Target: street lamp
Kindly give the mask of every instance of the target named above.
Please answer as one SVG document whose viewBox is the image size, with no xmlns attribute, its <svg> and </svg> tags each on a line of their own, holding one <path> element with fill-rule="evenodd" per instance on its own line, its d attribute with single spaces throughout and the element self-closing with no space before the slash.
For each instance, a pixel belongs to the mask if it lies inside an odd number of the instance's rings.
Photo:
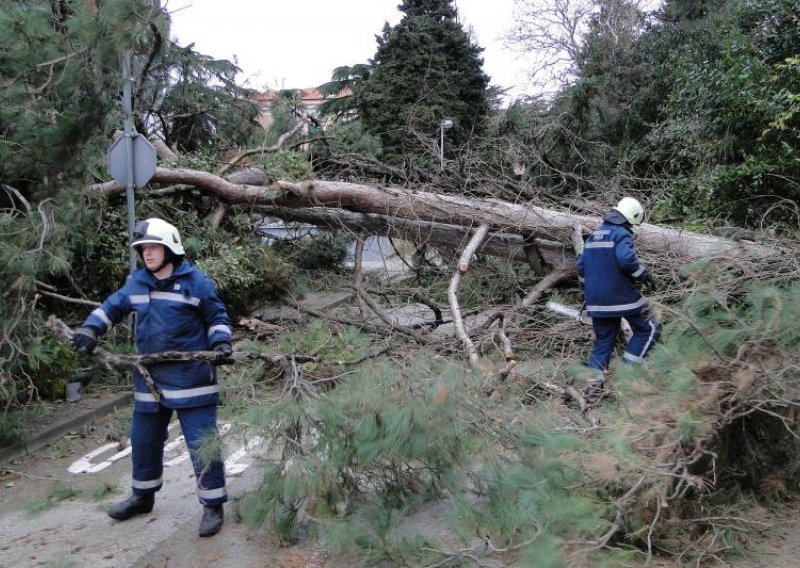
<svg viewBox="0 0 800 568">
<path fill-rule="evenodd" d="M 440 170 L 443 170 L 444 166 L 444 131 L 453 127 L 454 123 L 452 119 L 446 118 L 441 120 L 440 125 Z"/>
</svg>

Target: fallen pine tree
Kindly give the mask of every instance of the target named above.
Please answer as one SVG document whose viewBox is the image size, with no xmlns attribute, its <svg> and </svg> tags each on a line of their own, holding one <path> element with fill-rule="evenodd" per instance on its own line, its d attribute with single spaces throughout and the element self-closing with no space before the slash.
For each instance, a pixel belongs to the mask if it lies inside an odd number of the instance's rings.
<svg viewBox="0 0 800 568">
<path fill-rule="evenodd" d="M 500 202 L 334 182 L 269 182 L 269 186 L 224 184 L 209 176 L 158 170 L 156 182 L 189 184 L 234 206 L 365 233 L 392 231 L 406 239 L 440 244 L 453 252 L 448 304 L 462 356 L 472 367 L 442 361 L 441 354 L 453 355 L 453 344 L 431 344 L 429 332 L 445 321 L 439 316 L 430 328 L 407 328 L 393 321 L 384 302 L 371 301 L 356 261 L 355 291 L 379 322 L 361 329 L 377 332 L 381 322 L 400 353 L 381 361 L 368 360 L 333 389 L 282 388 L 278 397 L 244 417 L 253 432 L 282 447 L 283 460 L 266 474 L 264 486 L 242 503 L 244 516 L 269 523 L 285 538 L 292 540 L 309 525 L 375 559 L 404 559 L 414 565 L 453 565 L 486 557 L 534 565 L 586 565 L 647 560 L 658 554 L 702 563 L 762 526 L 739 509 L 747 505 L 730 497 L 743 490 L 775 498 L 797 488 L 795 413 L 800 402 L 796 367 L 798 286 L 785 284 L 797 278 L 795 244 L 768 245 L 723 239 L 649 225 L 637 229 L 641 254 L 666 283 L 656 302 L 668 321 L 664 341 L 654 350 L 645 367 L 617 367 L 612 375 L 615 397 L 593 402 L 583 399 L 576 356 L 587 333 L 576 320 L 557 323 L 541 314 L 540 303 L 557 283 L 572 280 L 573 243 L 598 219 Z M 490 317 L 475 325 L 460 324 L 460 282 L 470 278 L 474 255 L 482 251 L 525 261 L 532 242 L 547 265 L 537 285 L 517 304 L 486 308 Z M 420 534 L 421 546 L 397 536 L 403 521 L 433 498 L 447 500 L 458 539 L 433 540 Z M 299 358 L 285 368 L 283 378 L 294 386 L 305 372 Z M 94 195 L 104 197 L 118 191 L 111 183 L 90 188 Z M 538 313 L 537 325 L 530 325 L 530 313 Z"/>
<path fill-rule="evenodd" d="M 269 185 L 255 185 L 233 182 L 213 174 L 195 170 L 158 168 L 150 183 L 185 184 L 213 194 L 222 201 L 234 205 L 277 207 L 288 209 L 323 207 L 361 213 L 385 215 L 400 220 L 423 221 L 469 227 L 486 224 L 494 231 L 503 231 L 569 243 L 575 227 L 595 227 L 600 219 L 570 213 L 492 199 L 474 199 L 458 196 L 342 182 L 320 180 L 297 182 L 265 179 Z M 746 258 L 755 256 L 763 258 L 781 254 L 782 248 L 743 241 L 735 241 L 657 225 L 643 224 L 637 228 L 642 251 L 671 255 L 676 259 L 694 259 L 715 256 L 726 256 Z M 92 198 L 103 198 L 125 191 L 116 181 L 90 185 L 85 191 Z"/>
<path fill-rule="evenodd" d="M 287 220 L 300 220 L 330 227 L 346 228 L 357 234 L 385 234 L 399 236 L 412 242 L 446 246 L 455 254 L 468 249 L 467 262 L 461 262 L 452 279 L 460 280 L 461 266 L 468 266 L 469 257 L 479 252 L 506 258 L 526 261 L 537 275 L 544 276 L 551 270 L 548 287 L 574 278 L 571 268 L 586 231 L 598 223 L 600 219 L 561 211 L 549 210 L 533 205 L 376 186 L 319 180 L 304 182 L 280 181 L 256 168 L 235 171 L 226 178 L 197 170 L 158 168 L 152 182 L 193 187 L 211 194 L 225 204 L 245 206 L 250 210 L 260 210 Z M 743 240 L 735 241 L 662 226 L 644 224 L 636 227 L 637 245 L 644 260 L 663 280 L 679 283 L 682 277 L 673 269 L 694 261 L 714 259 L 729 264 L 733 270 L 749 271 L 757 279 L 769 280 L 772 274 L 778 275 L 791 269 L 791 256 L 796 255 L 796 246 L 789 243 L 761 244 Z M 478 363 L 476 345 L 500 339 L 508 361 L 514 356 L 505 329 L 513 317 L 496 313 L 481 328 L 500 320 L 502 326 L 483 338 L 471 338 L 472 331 L 459 324 L 461 317 L 456 293 L 459 284 L 455 283 L 448 300 L 456 330 L 473 364 Z M 93 198 L 105 198 L 123 190 L 113 181 L 89 186 L 85 192 Z M 384 323 L 388 319 L 361 289 L 358 296 Z M 535 301 L 524 298 L 517 307 L 525 310 Z M 424 342 L 422 333 L 401 331 Z M 541 299 L 549 289 L 537 292 L 536 300 Z M 479 227 L 480 236 L 473 233 Z"/>
<path fill-rule="evenodd" d="M 494 386 L 495 397 L 486 397 L 484 374 L 438 356 L 431 346 L 419 348 L 394 337 L 396 355 L 379 360 L 359 357 L 353 373 L 311 385 L 306 368 L 327 359 L 320 356 L 235 354 L 236 366 L 275 364 L 285 369 L 278 391 L 238 418 L 250 434 L 273 442 L 284 458 L 265 472 L 265 484 L 239 504 L 242 515 L 253 522 L 268 522 L 287 542 L 299 538 L 310 525 L 334 542 L 372 561 L 391 559 L 413 565 L 451 565 L 489 558 L 496 562 L 548 566 L 638 562 L 665 555 L 697 562 L 725 553 L 726 548 L 764 526 L 745 512 L 746 503 L 730 496 L 745 489 L 776 498 L 788 493 L 797 486 L 795 411 L 800 403 L 797 369 L 800 286 L 795 286 L 757 288 L 739 297 L 707 289 L 688 297 L 644 368 L 618 368 L 612 376 L 616 397 L 587 405 L 562 405 L 581 383 L 551 355 L 531 372 L 516 367 Z M 445 507 L 453 532 L 415 533 L 430 506 Z M 151 362 L 128 356 L 127 365 Z M 214 353 L 189 356 L 216 358 Z"/>
<path fill-rule="evenodd" d="M 746 511 L 752 504 L 741 493 L 774 500 L 798 488 L 796 411 L 800 405 L 797 326 L 800 286 L 756 288 L 732 305 L 704 291 L 686 304 L 684 317 L 670 324 L 664 343 L 656 347 L 646 367 L 618 367 L 613 374 L 615 396 L 591 406 L 588 421 L 585 409 L 555 405 L 578 380 L 549 357 L 532 374 L 513 371 L 495 390 L 499 397 L 486 398 L 483 376 L 423 351 L 407 352 L 395 361 L 367 365 L 322 397 L 282 398 L 250 414 L 257 433 L 290 450 L 284 461 L 267 470 L 264 487 L 242 503 L 245 517 L 267 519 L 278 533 L 292 542 L 308 524 L 373 561 L 392 559 L 411 565 L 459 565 L 490 557 L 501 563 L 544 566 L 642 563 L 661 555 L 697 564 L 725 553 L 767 526 Z M 431 499 L 447 502 L 444 515 L 458 538 L 413 532 Z M 280 432 L 312 432 L 285 442 Z"/>
</svg>

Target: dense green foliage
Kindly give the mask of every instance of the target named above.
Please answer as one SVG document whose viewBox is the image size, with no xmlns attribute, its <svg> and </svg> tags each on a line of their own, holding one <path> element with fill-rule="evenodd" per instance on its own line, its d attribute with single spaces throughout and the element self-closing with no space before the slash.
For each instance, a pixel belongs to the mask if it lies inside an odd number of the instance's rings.
<svg viewBox="0 0 800 568">
<path fill-rule="evenodd" d="M 404 0 L 399 8 L 404 15 L 400 23 L 393 27 L 386 25 L 378 39 L 378 46 L 368 75 L 362 73 L 360 82 L 355 89 L 355 105 L 366 130 L 381 140 L 384 160 L 401 164 L 415 155 L 418 159 L 427 154 L 424 149 L 438 138 L 440 120 L 447 118 L 454 120 L 454 127 L 447 135 L 449 141 L 456 146 L 462 145 L 483 128 L 483 121 L 489 110 L 487 90 L 488 78 L 482 69 L 481 48 L 474 44 L 457 20 L 452 0 Z"/>
<path fill-rule="evenodd" d="M 735 554 L 743 550 L 749 522 L 736 523 L 747 503 L 732 493 L 743 490 L 760 499 L 778 499 L 800 483 L 797 443 L 791 426 L 798 393 L 796 355 L 800 340 L 797 327 L 800 288 L 797 284 L 753 286 L 735 297 L 718 292 L 726 270 L 702 264 L 687 268 L 706 281 L 683 305 L 682 316 L 669 323 L 665 341 L 656 347 L 647 366 L 618 365 L 611 371 L 617 396 L 590 410 L 599 424 L 591 428 L 574 408 L 564 408 L 536 388 L 540 381 L 568 385 L 571 370 L 543 365 L 537 378 L 518 376 L 499 387 L 498 396 L 485 397 L 483 379 L 465 367 L 422 350 L 377 360 L 352 372 L 310 365 L 307 380 L 298 377 L 275 384 L 256 378 L 265 399 L 243 415 L 246 432 L 283 454 L 281 460 L 267 467 L 261 487 L 243 498 L 239 508 L 246 521 L 271 527 L 287 543 L 309 534 L 322 534 L 329 545 L 357 555 L 367 565 L 431 565 L 446 559 L 491 557 L 530 566 L 606 566 L 635 565 L 651 554 L 680 555 L 688 563 L 709 554 Z M 328 359 L 352 360 L 370 349 L 370 337 L 352 328 L 341 330 L 317 322 L 286 337 L 280 351 L 293 347 L 299 353 L 318 352 Z M 706 522 L 710 516 L 721 518 L 720 523 Z M 760 409 L 743 413 L 754 402 Z"/>
<path fill-rule="evenodd" d="M 73 353 L 44 327 L 43 320 L 49 312 L 80 321 L 88 308 L 58 301 L 53 294 L 98 301 L 122 283 L 128 270 L 124 205 L 118 200 L 91 203 L 75 196 L 89 182 L 107 179 L 105 155 L 115 131 L 122 129 L 120 55 L 130 51 L 134 60 L 133 87 L 134 119 L 138 130 L 181 148 L 223 151 L 249 137 L 255 105 L 249 100 L 249 92 L 232 82 L 236 69 L 230 62 L 213 60 L 168 41 L 169 17 L 151 1 L 57 2 L 30 0 L 0 5 L 0 208 L 0 276 L 5 286 L 0 305 L 0 404 L 4 409 L 19 402 L 62 396 L 65 377 L 79 364 Z M 208 233 L 200 227 L 199 216 L 210 215 L 215 204 L 188 194 L 166 209 L 140 203 L 138 214 L 158 213 L 174 220 L 187 235 Z M 247 298 L 256 282 L 235 291 Z M 279 278 L 266 289 L 280 289 L 286 279 Z M 275 264 L 261 260 L 255 264 L 269 271 Z"/>
<path fill-rule="evenodd" d="M 119 106 L 120 56 L 127 50 L 134 55 L 133 97 L 137 129 L 148 134 L 157 133 L 168 145 L 192 151 L 213 142 L 221 148 L 241 143 L 249 135 L 256 110 L 250 91 L 237 86 L 233 80 L 238 69 L 228 61 L 217 61 L 170 42 L 168 16 L 147 0 L 57 3 L 34 0 L 4 4 L 0 10 L 0 77 L 4 89 L 0 90 L 0 180 L 37 196 L 52 195 L 69 175 L 101 175 L 109 133 L 123 125 Z"/>
<path fill-rule="evenodd" d="M 762 221 L 796 223 L 796 211 L 790 204 L 798 201 L 798 139 L 800 124 L 791 110 L 800 87 L 800 72 L 790 56 L 800 53 L 800 35 L 797 31 L 800 9 L 795 2 L 734 2 L 720 15 L 706 18 L 693 29 L 694 42 L 675 47 L 671 57 L 673 86 L 665 107 L 667 118 L 646 137 L 647 156 L 663 168 L 664 202 L 679 213 L 703 216 L 721 214 L 737 222 L 752 225 Z"/>
<path fill-rule="evenodd" d="M 623 0 L 598 2 L 578 59 L 576 83 L 566 86 L 548 107 L 520 104 L 516 112 L 528 111 L 528 124 L 518 123 L 513 133 L 524 145 L 523 159 L 531 164 L 529 180 L 559 193 L 606 200 L 609 187 L 618 188 L 615 193 L 632 192 L 648 200 L 662 217 L 715 219 L 752 226 L 778 227 L 785 233 L 797 226 L 800 175 L 798 149 L 798 96 L 800 85 L 797 56 L 800 51 L 800 8 L 792 0 L 688 2 L 666 2 L 661 11 L 648 19 Z"/>
<path fill-rule="evenodd" d="M 42 196 L 54 193 L 54 187 L 64 175 L 83 173 L 86 158 L 99 167 L 101 156 L 81 155 L 85 149 L 97 154 L 103 150 L 106 142 L 99 139 L 90 140 L 109 128 L 116 102 L 120 50 L 140 47 L 151 38 L 146 25 L 130 25 L 141 20 L 134 15 L 141 13 L 146 21 L 152 18 L 153 26 L 165 26 L 165 19 L 154 13 L 147 3 L 113 0 L 104 4 L 102 10 L 91 11 L 88 3 L 77 2 L 63 3 L 65 11 L 60 13 L 50 1 L 7 2 L 0 9 L 0 79 L 3 87 L 0 91 L 0 178 L 10 185 L 23 185 L 19 189 L 45 182 L 47 188 L 36 187 L 36 194 Z"/>
</svg>

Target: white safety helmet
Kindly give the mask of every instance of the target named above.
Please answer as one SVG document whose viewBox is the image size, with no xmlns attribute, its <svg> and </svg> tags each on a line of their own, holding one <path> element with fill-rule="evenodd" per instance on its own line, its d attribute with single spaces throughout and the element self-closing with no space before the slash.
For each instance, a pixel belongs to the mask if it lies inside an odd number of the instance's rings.
<svg viewBox="0 0 800 568">
<path fill-rule="evenodd" d="M 641 224 L 644 218 L 644 210 L 641 204 L 637 199 L 630 197 L 623 197 L 616 206 L 615 209 L 623 215 L 631 225 L 637 225 Z"/>
<path fill-rule="evenodd" d="M 139 222 L 134 229 L 133 234 L 133 240 L 131 247 L 136 248 L 146 244 L 160 244 L 164 246 L 175 255 L 183 256 L 185 251 L 181 241 L 180 235 L 176 227 L 159 218 L 151 218 Z"/>
</svg>

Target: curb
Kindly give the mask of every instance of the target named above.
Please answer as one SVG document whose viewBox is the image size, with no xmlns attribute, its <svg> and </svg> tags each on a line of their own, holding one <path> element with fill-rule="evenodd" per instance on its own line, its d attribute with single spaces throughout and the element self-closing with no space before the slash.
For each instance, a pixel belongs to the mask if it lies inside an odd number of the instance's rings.
<svg viewBox="0 0 800 568">
<path fill-rule="evenodd" d="M 124 393 L 110 400 L 95 408 L 89 409 L 83 413 L 49 425 L 46 429 L 37 433 L 27 441 L 7 448 L 0 448 L 0 465 L 5 464 L 18 457 L 35 452 L 62 436 L 65 431 L 80 428 L 93 420 L 103 417 L 125 407 L 129 406 L 133 397 L 132 393 Z"/>
</svg>

